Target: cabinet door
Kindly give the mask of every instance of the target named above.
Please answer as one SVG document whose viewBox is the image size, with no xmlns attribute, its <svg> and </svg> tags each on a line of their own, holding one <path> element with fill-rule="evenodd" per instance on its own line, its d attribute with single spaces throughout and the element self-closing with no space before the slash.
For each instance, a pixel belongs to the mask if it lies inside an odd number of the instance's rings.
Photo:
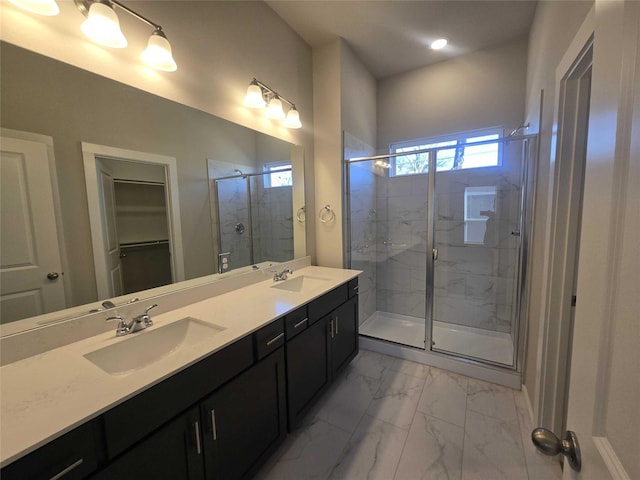
<svg viewBox="0 0 640 480">
<path fill-rule="evenodd" d="M 93 480 L 132 479 L 140 480 L 175 479 L 204 480 L 203 449 L 200 418 L 198 408 L 194 407 L 159 429 L 148 437 L 127 450 L 124 454 L 117 458 L 93 478 Z"/>
<path fill-rule="evenodd" d="M 286 410 L 284 349 L 280 348 L 227 384 L 201 403 L 201 417 L 206 425 L 204 436 L 205 466 L 206 478 L 226 480 L 248 478 L 255 472 L 286 436 Z"/>
<path fill-rule="evenodd" d="M 330 382 L 329 341 L 328 316 L 312 325 L 292 339 L 288 341 L 286 346 L 287 366 L 288 408 L 289 430 L 295 428 L 312 403 L 324 390 Z"/>
<path fill-rule="evenodd" d="M 331 362 L 333 375 L 342 370 L 358 353 L 358 297 L 354 296 L 331 313 L 330 327 L 331 329 Z"/>
<path fill-rule="evenodd" d="M 101 441 L 102 433 L 98 420 L 92 420 L 42 447 L 28 455 L 2 469 L 0 476 L 1 480 L 35 480 L 57 478 L 69 480 L 86 478 L 89 474 L 97 470 L 104 461 L 104 446 Z"/>
</svg>

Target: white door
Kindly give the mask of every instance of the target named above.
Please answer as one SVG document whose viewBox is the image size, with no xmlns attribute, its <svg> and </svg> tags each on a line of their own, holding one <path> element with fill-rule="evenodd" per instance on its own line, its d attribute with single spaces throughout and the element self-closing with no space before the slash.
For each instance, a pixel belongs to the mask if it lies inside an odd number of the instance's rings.
<svg viewBox="0 0 640 480">
<path fill-rule="evenodd" d="M 109 298 L 119 296 L 123 294 L 122 268 L 121 267 L 119 242 L 116 225 L 116 208 L 114 182 L 114 178 L 108 167 L 108 163 L 100 159 L 96 162 L 99 185 L 99 191 L 101 202 L 101 213 L 104 237 L 102 245 L 104 252 L 106 272 L 100 277 L 106 279 L 108 290 L 105 292 L 101 292 L 100 298 Z"/>
<path fill-rule="evenodd" d="M 571 361 L 567 419 L 567 429 L 575 432 L 581 449 L 582 468 L 580 473 L 572 470 L 565 460 L 564 479 L 597 480 L 612 479 L 640 479 L 640 38 L 640 1 L 615 2 L 597 0 L 596 5 L 592 89 L 577 286 L 577 300 Z"/>
<path fill-rule="evenodd" d="M 59 244 L 57 233 L 47 147 L 44 143 L 1 137 L 0 188 L 0 322 L 5 323 L 66 308 Z"/>
</svg>

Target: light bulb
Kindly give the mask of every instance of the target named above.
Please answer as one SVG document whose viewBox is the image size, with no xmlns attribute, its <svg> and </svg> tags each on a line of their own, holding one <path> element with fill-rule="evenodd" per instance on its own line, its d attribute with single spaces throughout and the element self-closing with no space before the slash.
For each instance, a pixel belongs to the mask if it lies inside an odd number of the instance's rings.
<svg viewBox="0 0 640 480">
<path fill-rule="evenodd" d="M 299 113 L 295 107 L 296 106 L 292 106 L 292 107 L 288 112 L 286 118 L 284 122 L 284 126 L 288 128 L 297 129 L 303 127 L 300 120 Z"/>
<path fill-rule="evenodd" d="M 434 41 L 430 44 L 431 49 L 438 50 L 443 48 L 447 45 L 448 41 L 443 38 L 441 38 Z"/>
<path fill-rule="evenodd" d="M 156 29 L 149 38 L 147 47 L 141 55 L 142 60 L 151 67 L 158 70 L 170 72 L 177 70 L 177 65 L 172 56 L 172 52 L 171 47 L 165 35 L 162 30 Z"/>
<path fill-rule="evenodd" d="M 9 0 L 11 3 L 20 8 L 31 13 L 46 16 L 54 16 L 59 14 L 60 10 L 55 0 Z"/>
<path fill-rule="evenodd" d="M 283 109 L 281 100 L 277 97 L 273 97 L 269 102 L 265 114 L 270 118 L 278 120 L 281 120 L 285 118 L 285 114 Z"/>
<path fill-rule="evenodd" d="M 264 99 L 261 87 L 255 83 L 251 83 L 248 88 L 246 95 L 243 102 L 244 105 L 250 108 L 255 108 L 257 109 L 265 107 L 266 103 Z"/>
<path fill-rule="evenodd" d="M 114 11 L 109 5 L 99 2 L 91 4 L 87 18 L 83 23 L 81 29 L 84 34 L 97 43 L 112 48 L 123 48 L 127 46 L 127 41 L 120 29 L 118 17 Z"/>
</svg>

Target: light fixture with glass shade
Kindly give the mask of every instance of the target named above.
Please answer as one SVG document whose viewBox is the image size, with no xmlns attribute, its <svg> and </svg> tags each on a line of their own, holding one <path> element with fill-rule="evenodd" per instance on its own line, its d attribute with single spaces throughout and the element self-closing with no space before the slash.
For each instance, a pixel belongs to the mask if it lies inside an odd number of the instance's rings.
<svg viewBox="0 0 640 480">
<path fill-rule="evenodd" d="M 300 120 L 299 113 L 293 104 L 291 108 L 288 112 L 284 124 L 285 127 L 293 129 L 299 129 L 302 125 Z"/>
<path fill-rule="evenodd" d="M 163 31 L 158 27 L 149 38 L 146 50 L 142 52 L 141 57 L 146 64 L 158 70 L 171 72 L 172 71 L 176 71 L 177 65 L 172 56 L 172 52 L 171 47 Z"/>
<path fill-rule="evenodd" d="M 286 117 L 283 108 L 282 103 L 277 95 L 269 100 L 265 114 L 270 118 L 277 120 L 282 120 Z"/>
<path fill-rule="evenodd" d="M 155 69 L 169 72 L 177 70 L 177 64 L 173 58 L 171 46 L 161 26 L 139 14 L 116 0 L 73 0 L 77 7 L 88 18 L 82 25 L 82 32 L 96 42 L 102 45 L 113 48 L 123 48 L 127 46 L 127 41 L 120 29 L 119 22 L 115 9 L 117 7 L 150 26 L 154 29 L 148 41 L 147 47 L 142 53 L 141 57 L 146 64 Z"/>
<path fill-rule="evenodd" d="M 59 7 L 55 0 L 9 0 L 9 2 L 22 9 L 31 13 L 46 16 L 57 16 L 60 12 Z"/>
<path fill-rule="evenodd" d="M 300 119 L 299 113 L 294 104 L 263 83 L 254 78 L 249 85 L 243 103 L 247 107 L 256 109 L 260 109 L 266 106 L 265 115 L 269 118 L 276 120 L 284 120 L 283 125 L 288 128 L 297 129 L 302 127 Z M 291 106 L 285 116 L 283 102 Z"/>
<path fill-rule="evenodd" d="M 263 90 L 258 84 L 256 79 L 254 79 L 249 86 L 245 97 L 243 103 L 246 107 L 258 109 L 263 108 L 267 105 L 263 95 Z"/>
<path fill-rule="evenodd" d="M 101 45 L 112 48 L 122 48 L 127 47 L 128 43 L 120 28 L 118 16 L 109 4 L 100 2 L 96 2 L 90 5 L 86 20 L 82 23 L 81 30 L 86 36 L 95 42 Z"/>
</svg>

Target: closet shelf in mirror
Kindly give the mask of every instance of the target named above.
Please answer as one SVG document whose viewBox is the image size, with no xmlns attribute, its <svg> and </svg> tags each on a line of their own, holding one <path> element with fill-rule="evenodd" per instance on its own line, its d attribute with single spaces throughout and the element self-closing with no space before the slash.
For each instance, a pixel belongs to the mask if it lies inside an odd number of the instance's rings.
<svg viewBox="0 0 640 480">
<path fill-rule="evenodd" d="M 168 240 L 153 240 L 155 241 L 150 241 L 130 243 L 122 243 L 119 245 L 121 250 L 122 249 L 140 247 L 152 246 L 159 245 L 165 245 L 169 243 Z"/>
<path fill-rule="evenodd" d="M 120 214 L 132 215 L 149 214 L 159 214 L 166 215 L 166 206 L 143 206 L 137 205 L 135 206 L 116 206 L 116 212 Z"/>
</svg>

